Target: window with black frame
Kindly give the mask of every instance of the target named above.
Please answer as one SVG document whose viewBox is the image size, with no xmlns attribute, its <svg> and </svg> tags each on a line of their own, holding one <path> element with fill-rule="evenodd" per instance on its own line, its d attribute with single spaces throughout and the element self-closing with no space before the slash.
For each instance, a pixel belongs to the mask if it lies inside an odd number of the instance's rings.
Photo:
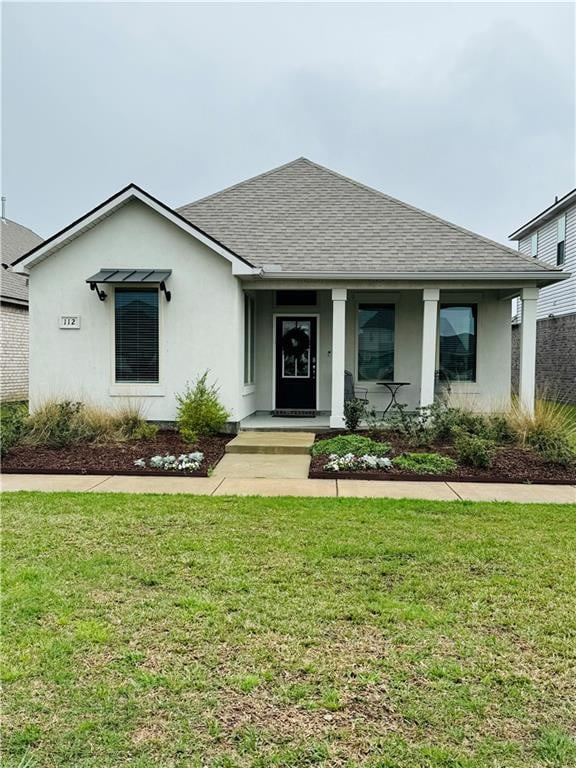
<svg viewBox="0 0 576 768">
<path fill-rule="evenodd" d="M 465 305 L 460 304 L 443 304 L 440 308 L 439 326 L 440 344 L 440 375 L 444 380 L 457 381 L 476 381 L 477 306 L 474 304 Z"/>
<path fill-rule="evenodd" d="M 254 384 L 255 378 L 255 299 L 245 293 L 244 298 L 244 384 L 249 385 Z"/>
<path fill-rule="evenodd" d="M 565 248 L 566 226 L 566 215 L 564 214 L 557 219 L 557 235 L 556 258 L 556 266 L 563 266 L 565 261 Z"/>
<path fill-rule="evenodd" d="M 159 324 L 158 289 L 133 289 L 115 288 L 115 381 L 121 383 L 157 383 L 159 379 Z"/>
<path fill-rule="evenodd" d="M 394 345 L 395 323 L 395 308 L 393 304 L 360 304 L 358 308 L 358 380 L 365 381 L 394 380 Z"/>
</svg>

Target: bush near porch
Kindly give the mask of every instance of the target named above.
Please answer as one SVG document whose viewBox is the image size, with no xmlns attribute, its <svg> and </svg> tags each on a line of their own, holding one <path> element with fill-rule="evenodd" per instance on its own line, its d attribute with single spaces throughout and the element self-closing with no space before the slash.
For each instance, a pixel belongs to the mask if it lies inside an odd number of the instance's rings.
<svg viewBox="0 0 576 768">
<path fill-rule="evenodd" d="M 318 435 L 312 450 L 311 477 L 319 477 L 336 472 L 341 476 L 368 476 L 380 479 L 406 479 L 420 475 L 434 475 L 442 479 L 496 480 L 514 482 L 576 482 L 576 424 L 571 407 L 538 400 L 534 414 L 528 414 L 517 406 L 507 413 L 477 413 L 440 403 L 408 413 L 403 405 L 392 409 L 384 423 L 379 422 L 374 415 L 367 414 L 368 428 L 357 432 Z M 389 461 L 376 464 L 372 459 L 377 456 L 387 456 Z"/>
</svg>

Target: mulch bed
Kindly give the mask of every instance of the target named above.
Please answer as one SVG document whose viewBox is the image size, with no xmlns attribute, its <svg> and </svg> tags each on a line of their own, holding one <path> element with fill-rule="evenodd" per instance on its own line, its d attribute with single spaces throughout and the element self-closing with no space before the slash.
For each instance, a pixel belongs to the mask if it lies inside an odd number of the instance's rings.
<svg viewBox="0 0 576 768">
<path fill-rule="evenodd" d="M 546 462 L 534 452 L 514 446 L 502 446 L 497 448 L 492 466 L 488 469 L 478 469 L 470 467 L 459 467 L 453 472 L 441 475 L 419 474 L 396 468 L 386 470 L 325 472 L 324 466 L 327 462 L 327 456 L 317 456 L 312 458 L 308 477 L 315 479 L 409 480 L 511 483 L 556 484 L 576 484 L 576 465 L 568 468 Z M 457 459 L 453 445 L 439 444 L 424 448 L 409 447 L 398 435 L 387 435 L 381 440 L 392 445 L 390 456 L 393 457 L 403 452 L 417 452 L 436 453 Z M 334 436 L 336 432 L 316 434 L 316 441 Z M 361 431 L 355 434 L 369 436 L 367 432 Z"/>
<path fill-rule="evenodd" d="M 102 474 L 168 476 L 180 475 L 187 476 L 206 477 L 209 469 L 217 464 L 224 454 L 226 445 L 235 435 L 218 435 L 200 439 L 197 445 L 192 445 L 183 441 L 176 431 L 170 430 L 161 430 L 153 439 L 111 443 L 86 443 L 58 449 L 45 447 L 25 446 L 16 447 L 2 461 L 2 472 L 7 473 L 59 474 L 80 474 L 97 475 Z M 199 470 L 191 472 L 138 468 L 134 466 L 134 461 L 143 457 L 147 462 L 152 456 L 169 454 L 177 456 L 184 453 L 190 453 L 197 450 L 204 454 L 204 460 Z"/>
</svg>

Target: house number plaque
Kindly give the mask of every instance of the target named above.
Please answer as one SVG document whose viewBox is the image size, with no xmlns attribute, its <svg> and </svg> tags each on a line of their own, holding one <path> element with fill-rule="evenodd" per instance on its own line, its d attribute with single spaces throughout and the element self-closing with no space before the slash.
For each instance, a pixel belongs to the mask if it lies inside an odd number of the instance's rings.
<svg viewBox="0 0 576 768">
<path fill-rule="evenodd" d="M 80 316 L 76 315 L 60 315 L 59 325 L 60 329 L 80 329 Z"/>
</svg>

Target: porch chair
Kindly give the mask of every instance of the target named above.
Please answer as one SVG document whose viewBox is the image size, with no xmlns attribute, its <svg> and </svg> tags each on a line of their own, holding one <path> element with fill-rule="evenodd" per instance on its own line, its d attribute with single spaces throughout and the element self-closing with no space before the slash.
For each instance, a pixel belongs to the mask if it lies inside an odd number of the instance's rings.
<svg viewBox="0 0 576 768">
<path fill-rule="evenodd" d="M 353 399 L 360 399 L 367 403 L 368 401 L 368 389 L 356 387 L 353 374 L 350 370 L 345 370 L 344 393 L 344 402 L 347 402 Z"/>
</svg>

